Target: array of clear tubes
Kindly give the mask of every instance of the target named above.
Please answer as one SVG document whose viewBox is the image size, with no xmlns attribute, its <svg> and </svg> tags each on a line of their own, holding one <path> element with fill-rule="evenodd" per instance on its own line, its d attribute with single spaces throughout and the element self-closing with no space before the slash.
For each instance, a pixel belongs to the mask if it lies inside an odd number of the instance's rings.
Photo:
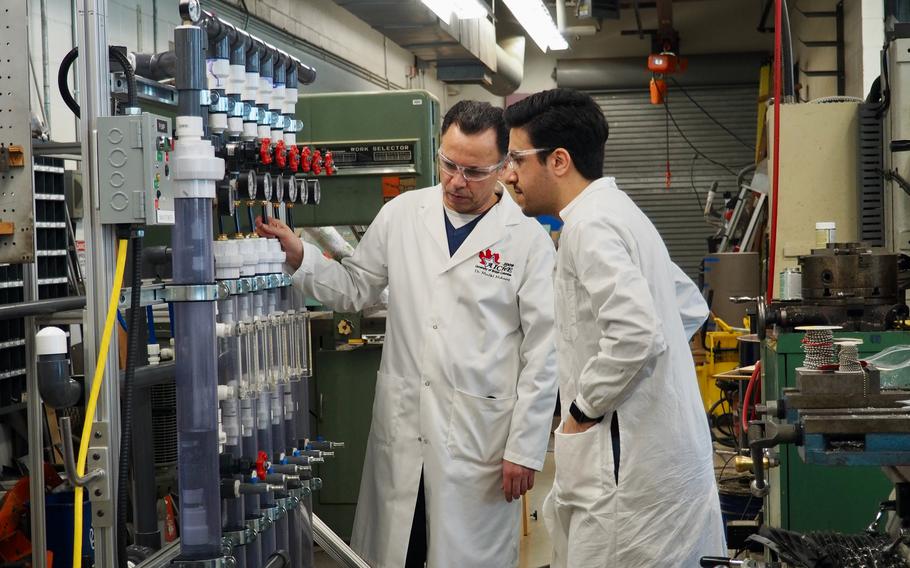
<svg viewBox="0 0 910 568">
<path fill-rule="evenodd" d="M 195 25 L 187 21 L 175 29 L 176 77 L 179 105 L 173 161 L 176 220 L 173 231 L 174 286 L 184 288 L 187 298 L 174 304 L 176 360 L 181 547 L 177 564 L 221 568 L 228 558 L 238 568 L 307 568 L 313 565 L 312 492 L 322 486 L 312 469 L 342 444 L 309 441 L 307 383 L 312 374 L 310 327 L 304 300 L 290 285 L 292 279 L 283 272 L 284 254 L 278 241 L 237 232 L 231 240 L 224 233 L 214 240 L 213 209 L 224 185 L 248 192 L 250 202 L 294 204 L 294 196 L 284 201 L 283 179 L 295 189 L 303 174 L 333 173 L 331 159 L 298 147 L 295 136 L 301 125 L 294 118 L 298 82 L 311 83 L 315 73 L 295 59 L 206 13 Z"/>
</svg>

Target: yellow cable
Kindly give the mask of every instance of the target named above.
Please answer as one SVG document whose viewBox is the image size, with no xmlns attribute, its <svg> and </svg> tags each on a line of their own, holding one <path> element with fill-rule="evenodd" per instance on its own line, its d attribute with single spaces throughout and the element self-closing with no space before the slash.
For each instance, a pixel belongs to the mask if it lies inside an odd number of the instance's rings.
<svg viewBox="0 0 910 568">
<path fill-rule="evenodd" d="M 77 473 L 80 477 L 85 474 L 85 468 L 89 446 L 91 430 L 105 370 L 112 333 L 114 329 L 126 264 L 127 252 L 127 239 L 120 239 L 118 245 L 118 251 L 115 276 L 101 341 L 96 362 L 89 398 L 87 403 L 77 462 Z M 83 513 L 82 487 L 76 487 L 74 502 L 74 535 L 72 568 L 81 568 L 82 553 Z"/>
</svg>

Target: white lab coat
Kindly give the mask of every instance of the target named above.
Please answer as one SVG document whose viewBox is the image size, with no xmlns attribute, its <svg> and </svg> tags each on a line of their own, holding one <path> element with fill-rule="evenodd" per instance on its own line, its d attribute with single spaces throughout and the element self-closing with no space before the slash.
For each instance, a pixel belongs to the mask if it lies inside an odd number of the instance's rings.
<svg viewBox="0 0 910 568">
<path fill-rule="evenodd" d="M 563 434 L 561 424 L 555 434 L 556 478 L 543 509 L 553 539 L 553 567 L 612 568 L 694 567 L 702 555 L 722 555 L 726 549 L 712 458 L 712 445 L 687 340 L 704 321 L 709 311 L 695 285 L 671 260 L 663 242 L 652 223 L 610 177 L 596 180 L 560 213 L 564 222 L 557 259 L 556 291 L 558 336 L 557 346 L 562 412 L 564 419 L 573 400 L 586 416 L 606 416 L 602 422 L 580 434 Z M 613 412 L 617 412 L 620 435 L 620 464 L 616 483 L 610 427 Z"/>
<path fill-rule="evenodd" d="M 525 217 L 506 191 L 453 255 L 449 256 L 440 186 L 404 193 L 383 206 L 352 256 L 339 263 L 325 259 L 313 245 L 305 245 L 304 262 L 293 279 L 305 292 L 337 311 L 356 311 L 373 304 L 388 284 L 389 298 L 385 344 L 376 389 L 372 421 L 351 545 L 373 568 L 399 568 L 404 565 L 422 468 L 427 506 L 429 568 L 510 568 L 518 562 L 519 501 L 505 502 L 501 487 L 503 458 L 539 471 L 543 466 L 556 394 L 555 352 L 552 280 L 555 260 L 554 244 L 538 222 Z"/>
</svg>

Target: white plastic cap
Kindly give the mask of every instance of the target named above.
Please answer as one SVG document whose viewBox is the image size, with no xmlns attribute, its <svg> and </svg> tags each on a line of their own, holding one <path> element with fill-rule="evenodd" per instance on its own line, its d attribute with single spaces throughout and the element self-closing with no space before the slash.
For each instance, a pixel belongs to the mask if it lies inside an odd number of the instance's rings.
<svg viewBox="0 0 910 568">
<path fill-rule="evenodd" d="M 242 257 L 241 275 L 245 277 L 251 276 L 255 276 L 258 262 L 256 251 L 256 246 L 253 242 L 259 239 L 246 239 L 237 241 L 239 250 Z"/>
<path fill-rule="evenodd" d="M 67 354 L 67 345 L 66 334 L 61 328 L 51 326 L 41 329 L 36 335 L 36 356 L 63 354 Z"/>
<path fill-rule="evenodd" d="M 176 133 L 178 138 L 195 137 L 201 137 L 203 134 L 203 124 L 202 117 L 196 116 L 178 116 L 176 119 Z"/>
<path fill-rule="evenodd" d="M 258 262 L 256 272 L 258 274 L 266 274 L 270 273 L 271 258 L 270 257 L 268 239 L 265 238 L 251 239 L 251 242 L 255 245 L 256 257 Z"/>
<path fill-rule="evenodd" d="M 828 222 L 818 222 L 814 225 L 816 230 L 831 230 L 836 229 L 836 223 L 830 221 Z"/>
<path fill-rule="evenodd" d="M 214 251 L 216 275 L 216 279 L 221 280 L 230 280 L 240 278 L 244 260 L 239 250 L 238 241 L 226 240 L 214 242 Z"/>
<path fill-rule="evenodd" d="M 272 265 L 271 273 L 282 273 L 282 266 L 286 260 L 286 254 L 282 248 L 280 242 L 276 239 L 269 239 L 269 244 L 271 253 Z"/>
</svg>

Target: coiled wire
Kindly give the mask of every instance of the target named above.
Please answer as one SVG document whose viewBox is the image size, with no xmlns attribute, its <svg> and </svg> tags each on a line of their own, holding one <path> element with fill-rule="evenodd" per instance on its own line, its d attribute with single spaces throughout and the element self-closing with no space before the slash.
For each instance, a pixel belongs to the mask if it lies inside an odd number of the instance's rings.
<svg viewBox="0 0 910 568">
<path fill-rule="evenodd" d="M 835 363 L 835 349 L 833 341 L 833 331 L 829 329 L 808 329 L 802 341 L 802 348 L 805 354 L 803 367 L 812 370 L 817 370 L 824 366 L 830 365 Z"/>
</svg>

